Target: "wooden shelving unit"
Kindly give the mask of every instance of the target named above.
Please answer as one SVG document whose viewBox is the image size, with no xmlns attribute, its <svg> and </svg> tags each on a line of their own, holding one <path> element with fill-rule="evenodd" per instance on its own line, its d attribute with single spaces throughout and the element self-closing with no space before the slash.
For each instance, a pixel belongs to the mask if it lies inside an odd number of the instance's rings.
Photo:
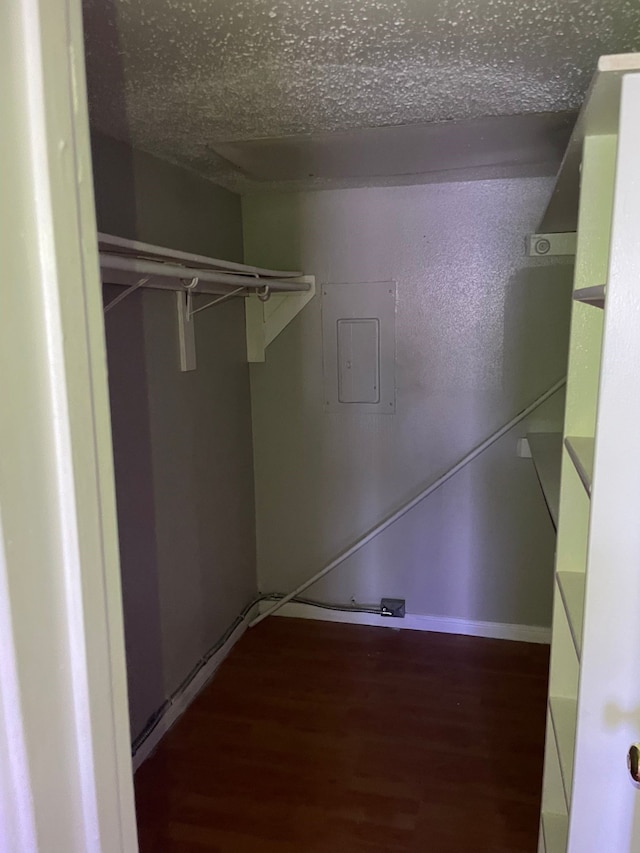
<svg viewBox="0 0 640 853">
<path fill-rule="evenodd" d="M 637 508 L 640 503 L 640 454 L 628 452 L 640 427 L 640 391 L 630 378 L 640 374 L 640 320 L 637 240 L 640 205 L 637 195 L 637 151 L 640 146 L 640 54 L 602 58 L 570 142 L 552 198 L 539 231 L 547 233 L 577 230 L 577 237 L 564 432 L 561 448 L 560 492 L 555 515 L 557 527 L 556 576 L 539 853 L 597 853 L 636 849 L 640 836 L 632 818 L 638 807 L 637 793 L 622 763 L 629 744 L 640 737 L 635 715 L 622 709 L 619 724 L 610 719 L 612 704 L 621 709 L 638 708 L 640 689 L 635 676 L 640 645 L 636 614 L 640 585 L 637 569 L 638 537 Z M 528 436 L 532 455 L 550 512 L 556 484 L 545 456 L 551 446 L 551 438 Z"/>
<path fill-rule="evenodd" d="M 594 454 L 594 443 L 604 311 L 593 309 L 605 296 L 604 287 L 592 283 L 592 276 L 606 277 L 606 245 L 604 238 L 610 227 L 611 208 L 594 202 L 602 199 L 605 180 L 599 168 L 604 160 L 613 169 L 615 147 L 602 146 L 592 154 L 592 166 L 586 161 L 580 223 L 590 234 L 590 240 L 581 239 L 583 232 L 579 230 L 568 372 L 564 438 L 560 441 L 561 469 L 557 522 L 556 584 L 547 739 L 550 743 L 545 764 L 545 788 L 556 788 L 553 809 L 543 811 L 541 825 L 541 848 L 547 853 L 565 853 L 570 835 L 578 707 L 578 689 L 582 650 L 586 578 L 586 560 Z M 548 792 L 542 798 L 550 800 Z"/>
<path fill-rule="evenodd" d="M 553 525 L 557 529 L 559 509 L 561 461 L 562 455 L 562 433 L 529 433 L 527 437 L 535 469 Z"/>
</svg>

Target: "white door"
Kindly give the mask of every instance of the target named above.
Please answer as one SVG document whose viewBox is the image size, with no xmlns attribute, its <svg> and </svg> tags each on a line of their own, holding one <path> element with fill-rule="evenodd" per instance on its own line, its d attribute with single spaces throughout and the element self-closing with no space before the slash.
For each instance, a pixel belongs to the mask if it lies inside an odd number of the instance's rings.
<svg viewBox="0 0 640 853">
<path fill-rule="evenodd" d="M 132 782 L 109 413 L 84 76 L 81 13 L 79 0 L 3 0 L 0 7 L 0 448 L 0 848 L 13 853 L 93 853 L 137 850 Z"/>
</svg>

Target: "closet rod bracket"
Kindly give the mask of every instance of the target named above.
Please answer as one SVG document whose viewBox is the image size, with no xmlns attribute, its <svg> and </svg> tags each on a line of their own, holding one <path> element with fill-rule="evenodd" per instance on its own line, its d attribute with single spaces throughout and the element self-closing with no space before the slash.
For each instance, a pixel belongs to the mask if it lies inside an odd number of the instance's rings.
<svg viewBox="0 0 640 853">
<path fill-rule="evenodd" d="M 315 276 L 302 276 L 295 279 L 296 282 L 309 285 L 308 289 L 303 291 L 278 294 L 269 290 L 266 299 L 264 292 L 248 295 L 245 300 L 247 359 L 249 363 L 263 363 L 266 359 L 266 349 L 269 345 L 312 299 L 316 294 Z"/>
</svg>

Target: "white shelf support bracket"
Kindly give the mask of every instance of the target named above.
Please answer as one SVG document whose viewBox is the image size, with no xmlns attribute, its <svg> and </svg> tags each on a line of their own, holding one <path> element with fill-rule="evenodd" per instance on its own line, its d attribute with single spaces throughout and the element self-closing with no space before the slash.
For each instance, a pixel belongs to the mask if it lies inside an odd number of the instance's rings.
<svg viewBox="0 0 640 853">
<path fill-rule="evenodd" d="M 559 233 L 542 233 L 529 235 L 527 238 L 527 255 L 531 257 L 570 256 L 574 256 L 576 252 L 577 237 L 576 232 L 561 232 Z"/>
<path fill-rule="evenodd" d="M 303 276 L 292 280 L 297 282 L 310 284 L 310 288 L 306 291 L 283 294 L 272 294 L 267 301 L 262 301 L 257 294 L 248 295 L 245 300 L 247 352 L 247 359 L 249 363 L 260 363 L 265 361 L 266 348 L 295 317 L 316 294 L 315 276 Z"/>
<path fill-rule="evenodd" d="M 533 458 L 532 457 L 531 449 L 527 437 L 518 438 L 516 450 L 516 454 L 518 458 L 529 459 Z"/>
<path fill-rule="evenodd" d="M 194 318 L 190 314 L 188 308 L 189 300 L 187 292 L 177 291 L 175 294 L 176 298 L 179 348 L 180 370 L 186 372 L 195 370 L 197 366 L 196 359 L 195 328 Z"/>
</svg>

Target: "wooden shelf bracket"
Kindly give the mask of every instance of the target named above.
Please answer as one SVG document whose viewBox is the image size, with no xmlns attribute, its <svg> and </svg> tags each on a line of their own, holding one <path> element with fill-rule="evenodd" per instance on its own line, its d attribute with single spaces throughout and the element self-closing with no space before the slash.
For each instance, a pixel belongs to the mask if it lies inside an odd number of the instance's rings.
<svg viewBox="0 0 640 853">
<path fill-rule="evenodd" d="M 294 281 L 311 285 L 306 291 L 283 294 L 273 294 L 266 302 L 258 295 L 253 294 L 245 298 L 247 354 L 248 363 L 261 363 L 266 361 L 266 349 L 269 345 L 298 314 L 316 294 L 315 276 L 301 276 Z"/>
</svg>

